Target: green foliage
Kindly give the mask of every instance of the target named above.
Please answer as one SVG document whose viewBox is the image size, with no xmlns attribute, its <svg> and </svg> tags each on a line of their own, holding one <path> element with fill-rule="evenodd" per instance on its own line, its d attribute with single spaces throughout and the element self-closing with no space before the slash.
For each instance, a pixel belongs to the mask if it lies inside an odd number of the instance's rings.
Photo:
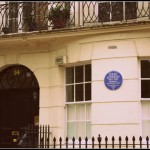
<svg viewBox="0 0 150 150">
<path fill-rule="evenodd" d="M 24 21 L 30 23 L 28 24 L 35 23 L 35 16 L 33 15 L 31 15 L 29 16 L 25 18 L 24 17 Z"/>
<path fill-rule="evenodd" d="M 58 19 L 68 19 L 70 15 L 70 9 L 67 7 L 63 8 L 62 6 L 56 6 L 58 7 L 51 8 L 50 13 L 49 11 L 48 18 L 49 20 Z"/>
</svg>

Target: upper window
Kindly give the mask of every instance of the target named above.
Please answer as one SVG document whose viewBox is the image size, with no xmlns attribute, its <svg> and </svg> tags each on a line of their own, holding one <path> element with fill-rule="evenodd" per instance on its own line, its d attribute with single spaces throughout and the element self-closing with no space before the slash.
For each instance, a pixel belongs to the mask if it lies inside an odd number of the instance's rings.
<svg viewBox="0 0 150 150">
<path fill-rule="evenodd" d="M 150 60 L 142 60 L 141 63 L 141 98 L 150 98 Z"/>
<path fill-rule="evenodd" d="M 87 101 L 91 100 L 91 65 L 89 64 L 87 65 L 82 66 L 68 67 L 66 69 L 66 102 L 74 102 Z"/>
<path fill-rule="evenodd" d="M 125 19 L 127 20 L 130 19 L 136 19 L 137 17 L 137 2 L 100 2 L 98 6 L 99 14 L 99 22 L 103 22 L 116 21 L 121 21 Z M 125 13 L 125 18 L 123 17 L 124 15 Z"/>
<path fill-rule="evenodd" d="M 150 131 L 149 133 L 150 129 L 149 127 L 150 125 L 150 100 L 149 102 L 150 94 L 150 60 L 141 60 L 141 94 L 142 102 L 141 100 L 142 116 L 142 137 L 145 138 L 147 137 L 145 136 L 150 136 Z"/>
</svg>

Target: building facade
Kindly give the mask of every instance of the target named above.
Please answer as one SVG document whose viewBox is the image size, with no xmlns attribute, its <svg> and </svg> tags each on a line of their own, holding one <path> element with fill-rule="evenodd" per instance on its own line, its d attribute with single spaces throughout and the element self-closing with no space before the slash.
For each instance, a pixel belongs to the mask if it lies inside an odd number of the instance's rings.
<svg viewBox="0 0 150 150">
<path fill-rule="evenodd" d="M 87 136 L 90 140 L 92 136 L 98 137 L 98 135 L 111 137 L 126 136 L 132 136 L 139 137 L 140 135 L 144 138 L 150 135 L 149 129 L 150 87 L 150 37 L 149 2 L 93 2 L 33 2 L 23 3 L 13 2 L 1 3 L 0 12 L 1 18 L 0 53 L 0 72 L 1 83 L 0 87 L 1 105 L 0 109 L 1 129 L 9 127 L 15 130 L 31 123 L 35 125 L 50 125 L 51 131 L 51 137 L 80 137 L 84 138 Z M 47 20 L 46 14 L 53 8 L 58 6 L 64 7 L 69 6 L 70 17 L 69 22 L 65 27 L 53 28 L 53 22 Z M 33 14 L 35 18 L 36 26 L 33 25 L 33 30 L 29 30 L 29 24 L 24 20 Z M 9 26 L 9 32 L 5 33 L 3 28 Z"/>
</svg>

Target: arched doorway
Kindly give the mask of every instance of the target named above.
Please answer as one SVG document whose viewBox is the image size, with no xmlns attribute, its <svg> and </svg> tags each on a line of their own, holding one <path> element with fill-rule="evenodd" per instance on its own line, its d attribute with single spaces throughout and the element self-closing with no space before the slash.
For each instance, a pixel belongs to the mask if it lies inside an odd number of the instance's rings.
<svg viewBox="0 0 150 150">
<path fill-rule="evenodd" d="M 13 138 L 16 136 L 19 136 L 20 132 L 19 134 L 20 129 L 26 127 L 30 125 L 37 125 L 38 121 L 37 122 L 39 115 L 39 85 L 37 80 L 35 76 L 32 71 L 28 68 L 22 65 L 12 65 L 1 69 L 0 74 L 0 143 L 1 141 L 0 146 L 3 147 L 12 147 L 14 144 Z"/>
</svg>

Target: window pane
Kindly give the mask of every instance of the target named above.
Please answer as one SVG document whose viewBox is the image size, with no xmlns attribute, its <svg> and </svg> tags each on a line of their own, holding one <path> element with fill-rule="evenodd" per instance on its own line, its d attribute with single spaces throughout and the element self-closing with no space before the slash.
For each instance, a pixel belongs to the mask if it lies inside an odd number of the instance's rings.
<svg viewBox="0 0 150 150">
<path fill-rule="evenodd" d="M 77 131 L 76 138 L 82 137 L 80 138 L 85 138 L 85 122 L 77 122 L 76 124 L 77 128 Z"/>
<path fill-rule="evenodd" d="M 77 120 L 85 120 L 85 104 L 77 104 L 76 107 L 77 116 Z"/>
<path fill-rule="evenodd" d="M 67 121 L 75 120 L 75 105 L 67 105 Z"/>
<path fill-rule="evenodd" d="M 86 104 L 86 120 L 91 120 L 91 104 Z"/>
<path fill-rule="evenodd" d="M 144 98 L 150 98 L 150 80 L 141 80 L 141 97 Z"/>
<path fill-rule="evenodd" d="M 150 60 L 142 60 L 141 63 L 141 78 L 150 78 Z"/>
<path fill-rule="evenodd" d="M 142 103 L 142 119 L 146 119 L 150 118 L 150 102 L 144 101 Z"/>
<path fill-rule="evenodd" d="M 75 69 L 75 81 L 76 83 L 83 82 L 83 66 L 76 66 Z"/>
<path fill-rule="evenodd" d="M 75 122 L 68 122 L 67 125 L 67 135 L 69 139 L 72 139 L 75 135 Z"/>
<path fill-rule="evenodd" d="M 85 86 L 85 101 L 91 100 L 91 83 L 86 83 Z"/>
<path fill-rule="evenodd" d="M 66 101 L 69 102 L 73 102 L 74 100 L 74 85 L 68 85 L 70 86 L 66 86 Z"/>
<path fill-rule="evenodd" d="M 66 84 L 73 83 L 74 83 L 74 67 L 70 67 L 66 68 Z"/>
<path fill-rule="evenodd" d="M 85 65 L 85 81 L 91 81 L 91 64 L 87 65 Z"/>
<path fill-rule="evenodd" d="M 86 123 L 86 136 L 89 138 L 91 138 L 91 122 L 89 121 L 87 122 Z"/>
<path fill-rule="evenodd" d="M 79 84 L 75 85 L 75 95 L 76 101 L 83 101 L 83 84 Z"/>
</svg>

